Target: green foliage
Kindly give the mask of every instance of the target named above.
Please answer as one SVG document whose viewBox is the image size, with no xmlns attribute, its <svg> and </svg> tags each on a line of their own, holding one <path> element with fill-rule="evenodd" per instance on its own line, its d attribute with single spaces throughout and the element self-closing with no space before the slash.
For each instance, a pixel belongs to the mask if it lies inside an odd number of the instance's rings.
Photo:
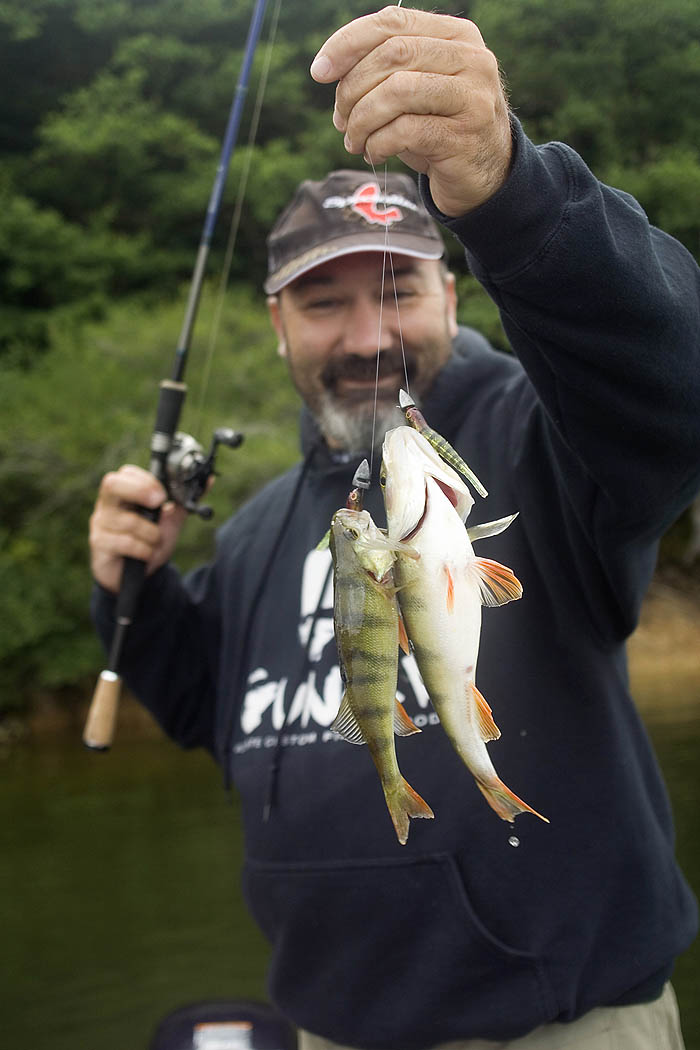
<svg viewBox="0 0 700 1050">
<path fill-rule="evenodd" d="M 488 44 L 498 56 L 507 81 L 513 107 L 536 142 L 559 138 L 576 148 L 594 169 L 619 162 L 637 166 L 658 160 L 665 151 L 684 145 L 695 149 L 700 138 L 700 114 L 696 103 L 700 87 L 700 6 L 693 0 L 660 0 L 652 5 L 645 0 L 568 0 L 554 5 L 547 0 L 476 0 L 472 13 Z"/>
<path fill-rule="evenodd" d="M 84 300 L 119 288 L 120 284 L 137 283 L 144 273 L 143 256 L 147 242 L 141 232 L 130 238 L 110 232 L 106 225 L 95 219 L 87 230 L 69 221 L 56 208 L 40 207 L 30 197 L 14 192 L 6 185 L 0 187 L 0 276 L 5 304 L 28 308 L 34 313 L 79 300 Z"/>
<path fill-rule="evenodd" d="M 474 277 L 468 274 L 457 275 L 458 317 L 459 323 L 471 326 L 484 335 L 494 347 L 504 350 L 509 350 L 510 346 L 501 321 L 497 307 Z"/>
<path fill-rule="evenodd" d="M 112 309 L 104 321 L 78 325 L 66 320 L 50 324 L 50 349 L 31 371 L 6 369 L 0 389 L 0 487 L 3 492 L 3 514 L 0 529 L 0 711 L 18 707 L 38 691 L 68 685 L 97 672 L 101 657 L 87 618 L 90 586 L 86 547 L 87 524 L 101 476 L 127 460 L 145 466 L 159 379 L 169 371 L 181 318 L 181 305 L 137 307 L 132 303 Z M 243 286 L 228 294 L 205 398 L 206 412 L 198 410 L 203 391 L 192 389 L 183 420 L 184 429 L 192 428 L 205 446 L 216 426 L 230 425 L 247 435 L 241 451 L 221 450 L 218 479 L 210 498 L 220 524 L 250 492 L 295 461 L 298 402 L 276 350 L 264 303 Z M 213 525 L 191 520 L 178 555 L 184 568 L 208 556 L 213 540 Z M 213 305 L 205 296 L 194 352 L 205 358 Z"/>
<path fill-rule="evenodd" d="M 627 167 L 621 164 L 611 166 L 604 174 L 606 180 L 613 185 L 623 187 L 635 197 L 661 228 L 683 242 L 700 258 L 700 150 L 679 147 L 668 151 L 656 160 L 642 167 Z"/>
</svg>

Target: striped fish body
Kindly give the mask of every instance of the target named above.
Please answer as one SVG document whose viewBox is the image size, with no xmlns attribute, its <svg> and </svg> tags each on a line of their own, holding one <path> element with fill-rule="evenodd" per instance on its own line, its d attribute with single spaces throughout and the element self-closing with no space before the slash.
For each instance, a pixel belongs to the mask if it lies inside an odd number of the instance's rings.
<svg viewBox="0 0 700 1050">
<path fill-rule="evenodd" d="M 382 476 L 390 540 L 406 542 L 421 555 L 418 560 L 397 553 L 394 571 L 401 612 L 421 676 L 444 730 L 490 805 L 502 819 L 510 821 L 521 811 L 536 812 L 510 791 L 497 775 L 485 744 L 500 736 L 489 706 L 475 684 L 481 625 L 481 604 L 497 605 L 521 596 L 522 590 L 509 568 L 475 556 L 464 522 L 474 502 L 463 482 L 419 433 L 404 426 L 388 432 L 384 443 Z"/>
<path fill-rule="evenodd" d="M 432 811 L 400 775 L 393 734 L 407 735 L 418 731 L 396 699 L 399 638 L 399 614 L 392 571 L 395 553 L 387 548 L 387 541 L 375 525 L 368 512 L 342 509 L 334 514 L 329 538 L 334 568 L 334 628 L 341 672 L 345 688 L 338 715 L 331 727 L 352 743 L 366 743 L 378 773 L 388 809 L 400 843 L 408 841 L 409 817 L 432 817 Z"/>
</svg>

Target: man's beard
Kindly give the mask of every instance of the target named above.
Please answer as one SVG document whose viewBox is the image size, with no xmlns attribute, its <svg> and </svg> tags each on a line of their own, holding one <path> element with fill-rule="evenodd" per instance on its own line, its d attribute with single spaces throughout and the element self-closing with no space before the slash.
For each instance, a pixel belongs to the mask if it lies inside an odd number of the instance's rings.
<svg viewBox="0 0 700 1050">
<path fill-rule="evenodd" d="M 385 400 L 377 402 L 376 411 L 373 403 L 364 403 L 353 405 L 348 405 L 328 391 L 323 391 L 314 407 L 313 414 L 317 424 L 329 444 L 340 448 L 349 453 L 367 453 L 380 449 L 386 432 L 390 429 L 406 423 L 404 414 L 395 403 L 390 403 Z"/>
<path fill-rule="evenodd" d="M 405 423 L 405 418 L 398 406 L 398 388 L 392 400 L 387 399 L 386 390 L 376 399 L 366 393 L 358 394 L 356 400 L 351 395 L 341 396 L 337 393 L 338 385 L 343 379 L 358 380 L 369 383 L 377 378 L 377 360 L 349 354 L 341 359 L 330 359 L 322 373 L 323 389 L 313 407 L 313 413 L 317 423 L 329 443 L 350 453 L 367 452 L 380 448 L 387 430 Z M 385 350 L 380 354 L 379 375 L 402 374 L 406 377 L 401 385 L 409 386 L 415 370 L 410 359 L 405 360 L 400 350 Z"/>
<path fill-rule="evenodd" d="M 387 397 L 387 389 L 384 383 L 375 405 L 372 390 L 339 393 L 343 380 L 359 380 L 371 387 L 376 376 L 377 359 L 358 355 L 343 355 L 329 360 L 312 389 L 297 370 L 294 353 L 288 348 L 287 362 L 292 380 L 329 445 L 349 453 L 368 452 L 380 449 L 387 430 L 406 423 L 405 416 L 398 406 L 399 386 L 405 387 L 418 406 L 451 352 L 451 339 L 446 327 L 443 337 L 438 336 L 428 344 L 424 343 L 415 354 L 407 343 L 403 349 L 393 348 L 380 351 L 379 379 L 390 375 L 403 376 L 392 395 Z"/>
</svg>

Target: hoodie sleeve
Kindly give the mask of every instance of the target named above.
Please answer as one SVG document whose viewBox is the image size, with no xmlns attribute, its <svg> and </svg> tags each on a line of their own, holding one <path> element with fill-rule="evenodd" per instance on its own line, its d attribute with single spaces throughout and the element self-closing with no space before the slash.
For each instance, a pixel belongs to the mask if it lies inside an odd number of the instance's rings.
<svg viewBox="0 0 700 1050">
<path fill-rule="evenodd" d="M 528 374 L 550 435 L 551 477 L 566 480 L 566 499 L 616 588 L 612 549 L 620 566 L 622 546 L 648 550 L 693 498 L 700 482 L 700 270 L 681 243 L 650 225 L 641 206 L 627 194 L 599 182 L 573 150 L 560 142 L 537 147 L 528 140 L 517 121 L 513 121 L 514 163 L 507 183 L 488 202 L 462 218 L 450 219 L 438 212 L 430 199 L 428 181 L 421 176 L 421 191 L 429 209 L 463 244 L 471 270 L 497 304 L 512 347 Z"/>
<path fill-rule="evenodd" d="M 206 567 L 182 579 L 174 566 L 166 565 L 146 581 L 136 619 L 126 637 L 122 662 L 123 680 L 169 735 L 184 747 L 202 746 L 214 752 L 214 671 L 219 628 L 212 611 L 215 605 L 213 575 Z M 91 604 L 92 619 L 107 650 L 113 633 L 116 598 L 95 584 Z"/>
<path fill-rule="evenodd" d="M 436 214 L 464 245 L 470 268 L 497 304 L 513 348 L 523 364 L 552 425 L 592 478 L 615 504 L 620 521 L 645 529 L 652 520 L 662 530 L 694 495 L 700 470 L 700 272 L 693 258 L 679 242 L 650 225 L 641 207 L 631 196 L 600 183 L 573 150 L 558 142 L 535 148 L 515 122 L 515 160 L 509 181 L 493 198 L 467 216 L 453 220 Z"/>
</svg>

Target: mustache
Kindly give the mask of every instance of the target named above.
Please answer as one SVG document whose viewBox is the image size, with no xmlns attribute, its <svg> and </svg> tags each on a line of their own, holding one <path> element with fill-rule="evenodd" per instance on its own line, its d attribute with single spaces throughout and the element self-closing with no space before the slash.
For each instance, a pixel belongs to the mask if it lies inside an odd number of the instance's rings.
<svg viewBox="0 0 700 1050">
<path fill-rule="evenodd" d="M 377 373 L 377 362 L 376 357 L 367 357 L 356 355 L 345 355 L 340 358 L 330 360 L 325 367 L 321 375 L 322 380 L 327 389 L 334 389 L 338 382 L 345 379 L 367 382 L 374 380 Z M 404 374 L 404 356 L 400 349 L 394 350 L 381 350 L 379 357 L 379 375 L 398 372 Z M 410 384 L 415 374 L 415 366 L 410 355 L 406 352 L 405 359 L 405 367 Z"/>
</svg>

